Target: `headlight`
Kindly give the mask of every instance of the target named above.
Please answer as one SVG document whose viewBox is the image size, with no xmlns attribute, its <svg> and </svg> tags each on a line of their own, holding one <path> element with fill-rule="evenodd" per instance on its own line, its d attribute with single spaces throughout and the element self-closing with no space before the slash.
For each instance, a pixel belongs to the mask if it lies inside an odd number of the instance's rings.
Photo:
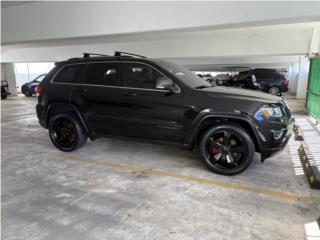
<svg viewBox="0 0 320 240">
<path fill-rule="evenodd" d="M 280 107 L 273 105 L 264 105 L 259 109 L 255 115 L 258 120 L 263 116 L 269 118 L 281 118 L 283 116 Z"/>
</svg>

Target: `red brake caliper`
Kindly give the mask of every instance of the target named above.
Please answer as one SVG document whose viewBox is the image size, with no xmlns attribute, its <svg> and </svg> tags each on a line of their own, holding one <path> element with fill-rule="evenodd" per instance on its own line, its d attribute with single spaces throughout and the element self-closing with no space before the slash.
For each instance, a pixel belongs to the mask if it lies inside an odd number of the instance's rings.
<svg viewBox="0 0 320 240">
<path fill-rule="evenodd" d="M 211 149 L 211 153 L 214 155 L 216 155 L 219 151 L 220 150 L 216 147 L 212 147 Z"/>
</svg>

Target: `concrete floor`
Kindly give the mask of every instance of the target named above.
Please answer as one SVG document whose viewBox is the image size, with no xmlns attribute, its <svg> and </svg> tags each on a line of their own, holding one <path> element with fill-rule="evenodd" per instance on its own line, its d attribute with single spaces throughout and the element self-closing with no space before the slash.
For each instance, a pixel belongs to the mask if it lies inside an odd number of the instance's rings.
<svg viewBox="0 0 320 240">
<path fill-rule="evenodd" d="M 12 239 L 61 239 L 65 240 L 98 239 L 218 239 L 304 239 L 304 224 L 315 221 L 320 213 L 320 191 L 311 190 L 303 175 L 296 176 L 288 148 L 282 153 L 261 164 L 258 155 L 247 171 L 238 176 L 228 177 L 212 174 L 201 164 L 196 150 L 189 152 L 178 147 L 157 145 L 124 140 L 102 139 L 90 142 L 78 151 L 66 154 L 59 151 L 51 144 L 47 131 L 39 126 L 35 113 L 36 98 L 12 97 L 5 101 L 1 101 L 1 120 L 2 142 L 1 146 L 2 168 L 2 238 L 7 240 Z"/>
</svg>

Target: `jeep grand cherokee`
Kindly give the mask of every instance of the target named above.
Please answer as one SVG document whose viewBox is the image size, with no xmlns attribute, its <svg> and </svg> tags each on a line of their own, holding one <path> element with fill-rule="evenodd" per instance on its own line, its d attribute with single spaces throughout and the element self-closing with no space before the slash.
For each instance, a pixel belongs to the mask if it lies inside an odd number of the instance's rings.
<svg viewBox="0 0 320 240">
<path fill-rule="evenodd" d="M 253 159 L 255 151 L 261 153 L 262 160 L 282 151 L 290 138 L 293 119 L 285 102 L 282 98 L 262 93 L 241 89 L 222 87 L 214 87 L 185 68 L 176 64 L 162 60 L 151 59 L 128 53 L 118 52 L 113 56 L 86 54 L 81 58 L 75 58 L 56 63 L 55 67 L 45 78 L 37 88 L 38 102 L 36 109 L 40 124 L 49 130 L 50 139 L 57 148 L 63 151 L 72 151 L 84 145 L 89 137 L 92 141 L 98 137 L 111 136 L 119 136 L 152 141 L 163 141 L 179 144 L 189 149 L 198 148 L 202 162 L 213 172 L 226 175 L 235 175 L 247 169 Z"/>
</svg>

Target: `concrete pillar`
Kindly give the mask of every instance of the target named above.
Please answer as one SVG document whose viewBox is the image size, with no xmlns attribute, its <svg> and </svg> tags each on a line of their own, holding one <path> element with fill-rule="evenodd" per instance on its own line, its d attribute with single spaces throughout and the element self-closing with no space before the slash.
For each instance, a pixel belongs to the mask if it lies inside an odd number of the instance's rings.
<svg viewBox="0 0 320 240">
<path fill-rule="evenodd" d="M 7 80 L 9 87 L 9 91 L 11 94 L 11 96 L 13 96 L 17 95 L 16 78 L 15 79 L 14 64 L 12 63 L 1 63 L 1 80 Z"/>
<path fill-rule="evenodd" d="M 298 63 L 293 63 L 291 69 L 291 78 L 289 78 L 289 88 L 290 92 L 295 93 L 297 92 L 297 84 L 299 76 L 299 70 L 300 64 Z"/>
<path fill-rule="evenodd" d="M 296 97 L 298 99 L 304 99 L 306 98 L 307 86 L 308 82 L 309 66 L 309 60 L 307 57 L 303 56 L 300 57 L 299 72 L 299 76 L 297 84 L 297 88 Z"/>
<path fill-rule="evenodd" d="M 289 65 L 287 78 L 289 81 L 289 86 L 288 84 L 289 92 L 293 92 L 292 89 L 292 64 L 290 67 Z"/>
</svg>

